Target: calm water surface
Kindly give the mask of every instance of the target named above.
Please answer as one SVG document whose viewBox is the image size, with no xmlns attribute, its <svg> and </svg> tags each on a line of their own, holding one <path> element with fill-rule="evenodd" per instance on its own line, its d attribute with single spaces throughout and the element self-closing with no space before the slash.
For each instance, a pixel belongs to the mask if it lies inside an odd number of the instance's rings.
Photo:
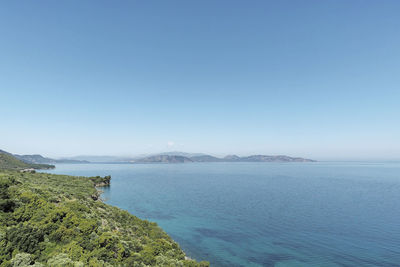
<svg viewBox="0 0 400 267">
<path fill-rule="evenodd" d="M 400 163 L 208 163 L 162 164 L 61 164 L 49 172 L 76 175 L 112 175 L 111 187 L 105 190 L 103 196 L 109 204 L 122 208 L 141 218 L 156 222 L 177 241 L 189 256 L 198 260 L 209 260 L 212 266 L 400 266 Z"/>
</svg>

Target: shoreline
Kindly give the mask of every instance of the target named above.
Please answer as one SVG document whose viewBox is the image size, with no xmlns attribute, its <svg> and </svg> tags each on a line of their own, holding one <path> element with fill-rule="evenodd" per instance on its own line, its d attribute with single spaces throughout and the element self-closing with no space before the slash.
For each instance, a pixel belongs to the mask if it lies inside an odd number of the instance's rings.
<svg viewBox="0 0 400 267">
<path fill-rule="evenodd" d="M 26 259 L 27 265 L 37 264 L 41 266 L 57 266 L 60 261 L 72 266 L 132 266 L 136 265 L 151 266 L 185 266 L 202 267 L 209 266 L 209 262 L 197 262 L 188 258 L 177 242 L 172 239 L 157 223 L 141 219 L 121 208 L 107 204 L 101 196 L 104 191 L 100 189 L 109 183 L 110 177 L 94 177 L 65 175 L 46 172 L 23 172 L 0 169 L 0 181 L 3 186 L 0 191 L 5 196 L 7 205 L 0 206 L 0 217 L 15 218 L 14 220 L 0 220 L 0 232 L 5 237 L 1 240 L 10 250 L 0 249 L 0 265 L 10 266 L 22 259 Z"/>
<path fill-rule="evenodd" d="M 94 201 L 99 201 L 107 205 L 115 207 L 121 210 L 124 210 L 120 208 L 121 207 L 111 205 L 107 203 L 106 204 L 106 199 L 102 197 L 102 194 L 105 192 L 100 188 L 109 187 L 111 186 L 111 182 L 110 181 L 107 185 L 103 184 L 99 185 L 95 184 L 96 194 L 96 200 Z M 184 252 L 184 259 L 188 261 L 196 261 L 197 263 L 197 260 L 187 256 L 186 252 L 183 250 L 179 243 L 173 239 L 172 238 L 162 227 L 158 226 L 159 227 L 175 242 L 179 245 L 180 249 Z M 135 215 L 130 212 L 126 210 L 123 211 L 125 211 L 132 215 L 136 217 L 136 215 Z M 138 217 L 139 219 L 144 220 L 146 219 L 143 219 Z M 154 222 L 155 223 L 158 225 L 158 223 Z"/>
</svg>

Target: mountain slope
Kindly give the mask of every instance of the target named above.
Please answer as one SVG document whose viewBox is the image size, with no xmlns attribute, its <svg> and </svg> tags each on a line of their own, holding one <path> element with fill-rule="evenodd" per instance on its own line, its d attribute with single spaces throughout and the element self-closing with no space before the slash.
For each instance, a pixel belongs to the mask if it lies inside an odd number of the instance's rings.
<svg viewBox="0 0 400 267">
<path fill-rule="evenodd" d="M 44 157 L 40 155 L 36 154 L 32 155 L 20 155 L 14 154 L 13 156 L 22 161 L 27 162 L 25 163 L 42 164 L 46 164 L 65 163 L 89 163 L 89 161 L 85 161 L 68 159 L 55 159 Z"/>
<path fill-rule="evenodd" d="M 11 154 L 7 152 L 0 150 L 0 169 L 15 169 L 15 170 L 32 168 L 35 169 L 45 169 L 54 168 L 54 166 L 53 165 L 41 164 L 30 164 L 22 161 L 18 159 Z"/>
<path fill-rule="evenodd" d="M 51 164 L 56 163 L 56 161 L 50 158 L 47 158 L 37 154 L 33 155 L 20 155 L 14 154 L 13 156 L 20 160 L 25 162 L 28 163 L 40 164 L 53 163 Z"/>
</svg>

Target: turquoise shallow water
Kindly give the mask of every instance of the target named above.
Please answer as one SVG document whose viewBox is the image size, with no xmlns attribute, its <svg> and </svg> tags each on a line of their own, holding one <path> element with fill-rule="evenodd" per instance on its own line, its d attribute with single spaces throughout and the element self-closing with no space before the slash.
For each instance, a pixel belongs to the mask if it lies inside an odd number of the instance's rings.
<svg viewBox="0 0 400 267">
<path fill-rule="evenodd" d="M 169 164 L 59 164 L 56 169 L 49 172 L 76 175 L 112 175 L 111 187 L 105 190 L 103 196 L 109 204 L 122 208 L 141 218 L 155 221 L 178 242 L 188 255 L 198 260 L 209 260 L 213 266 L 400 266 L 400 163 L 350 163 L 320 162 L 316 163 L 205 163 Z"/>
</svg>

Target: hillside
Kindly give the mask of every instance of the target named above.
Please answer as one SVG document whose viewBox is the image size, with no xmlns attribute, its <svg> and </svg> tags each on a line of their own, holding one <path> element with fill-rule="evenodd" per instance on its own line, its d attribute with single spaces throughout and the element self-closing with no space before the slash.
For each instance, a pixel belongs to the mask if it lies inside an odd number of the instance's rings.
<svg viewBox="0 0 400 267">
<path fill-rule="evenodd" d="M 109 185 L 110 177 L 94 177 L 90 178 L 40 173 L 24 173 L 2 170 L 0 176 L 0 266 L 156 266 L 210 266 L 205 262 L 198 263 L 191 260 L 185 260 L 185 255 L 178 245 L 155 223 L 140 219 L 124 211 L 106 204 L 98 200 L 99 194 L 94 185 Z"/>
<path fill-rule="evenodd" d="M 13 154 L 13 156 L 22 161 L 32 164 L 50 164 L 63 163 L 76 164 L 85 163 L 89 163 L 89 161 L 76 160 L 70 159 L 54 159 L 42 156 L 37 154 L 31 155 L 21 155 Z"/>
<path fill-rule="evenodd" d="M 41 164 L 32 164 L 24 162 L 16 158 L 11 154 L 7 152 L 0 150 L 0 170 L 3 169 L 15 169 L 13 170 L 27 169 L 31 168 L 34 169 L 47 169 L 54 168 L 54 166 L 53 165 Z"/>
</svg>

